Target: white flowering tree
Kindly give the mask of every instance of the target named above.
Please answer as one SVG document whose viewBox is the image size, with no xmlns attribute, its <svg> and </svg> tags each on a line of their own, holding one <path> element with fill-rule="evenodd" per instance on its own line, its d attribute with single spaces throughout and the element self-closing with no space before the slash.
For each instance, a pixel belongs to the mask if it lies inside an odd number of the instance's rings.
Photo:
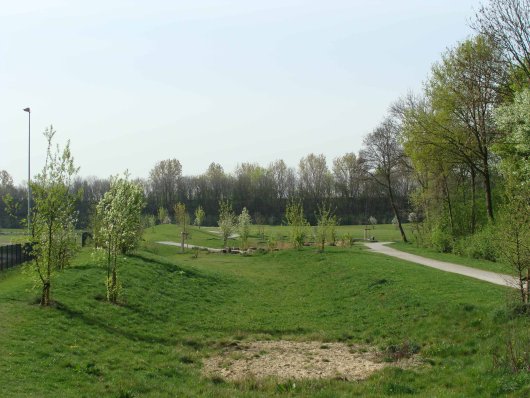
<svg viewBox="0 0 530 398">
<path fill-rule="evenodd" d="M 237 227 L 237 220 L 232 208 L 232 205 L 227 201 L 219 201 L 219 218 L 218 223 L 221 233 L 223 240 L 224 247 L 227 247 L 227 243 L 228 239 L 233 233 Z"/>
<path fill-rule="evenodd" d="M 238 217 L 238 228 L 242 245 L 242 249 L 246 250 L 248 246 L 248 240 L 250 233 L 250 225 L 252 224 L 252 220 L 248 211 L 245 206 L 241 213 Z"/>
<path fill-rule="evenodd" d="M 43 307 L 50 305 L 50 296 L 53 272 L 68 266 L 76 248 L 75 226 L 77 214 L 75 204 L 81 193 L 73 191 L 73 180 L 78 170 L 74 165 L 74 160 L 71 154 L 68 142 L 65 148 L 61 151 L 58 145 L 53 152 L 52 143 L 54 134 L 53 125 L 44 132 L 48 145 L 45 165 L 41 173 L 37 175 L 31 185 L 33 200 L 31 230 L 32 254 L 35 258 L 28 265 L 36 279 L 37 285 L 41 285 L 42 289 L 40 303 Z"/>
<path fill-rule="evenodd" d="M 142 188 L 136 183 L 129 181 L 127 173 L 122 177 L 112 177 L 110 189 L 97 205 L 97 213 L 99 217 L 99 236 L 106 250 L 107 258 L 107 297 L 110 302 L 116 303 L 120 293 L 120 285 L 118 281 L 118 269 L 120 256 L 129 252 L 137 246 L 142 232 L 142 222 L 141 213 L 145 204 Z"/>
</svg>

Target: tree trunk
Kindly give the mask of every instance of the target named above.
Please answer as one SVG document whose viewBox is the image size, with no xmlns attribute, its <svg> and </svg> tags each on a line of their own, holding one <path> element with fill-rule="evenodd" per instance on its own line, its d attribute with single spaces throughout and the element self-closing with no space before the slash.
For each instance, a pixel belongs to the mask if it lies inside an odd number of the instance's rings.
<svg viewBox="0 0 530 398">
<path fill-rule="evenodd" d="M 41 299 L 41 303 L 40 301 L 41 306 L 49 306 L 50 302 L 50 282 L 48 279 L 43 285 Z"/>
<path fill-rule="evenodd" d="M 473 167 L 471 167 L 471 187 L 472 191 L 471 206 L 471 233 L 474 234 L 476 226 L 476 189 L 475 185 L 476 181 L 476 173 Z"/>
<path fill-rule="evenodd" d="M 398 210 L 394 200 L 394 197 L 390 182 L 390 180 L 388 177 L 387 181 L 388 185 L 387 186 L 390 200 L 393 211 L 398 223 L 398 226 L 403 242 L 407 243 L 408 241 L 401 223 L 401 218 L 400 218 Z"/>
<path fill-rule="evenodd" d="M 487 155 L 484 159 L 483 165 L 484 169 L 484 183 L 486 196 L 486 200 L 487 212 L 489 219 L 493 221 L 494 220 L 493 205 L 492 201 L 491 182 L 488 162 L 487 159 Z"/>
</svg>

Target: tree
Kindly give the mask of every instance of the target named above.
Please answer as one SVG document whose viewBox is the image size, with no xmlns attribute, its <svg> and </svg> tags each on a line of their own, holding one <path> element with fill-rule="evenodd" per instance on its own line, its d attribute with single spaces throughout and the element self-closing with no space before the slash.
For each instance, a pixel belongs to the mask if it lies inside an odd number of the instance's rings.
<svg viewBox="0 0 530 398">
<path fill-rule="evenodd" d="M 226 249 L 227 245 L 227 242 L 230 236 L 232 235 L 236 228 L 237 223 L 236 221 L 236 217 L 233 211 L 232 206 L 229 201 L 219 201 L 219 218 L 218 223 L 221 233 L 223 240 L 223 244 Z"/>
<path fill-rule="evenodd" d="M 500 103 L 507 78 L 505 66 L 502 62 L 500 50 L 495 43 L 483 36 L 478 36 L 459 44 L 456 48 L 447 51 L 442 58 L 442 62 L 433 67 L 433 74 L 428 87 L 428 94 L 435 110 L 445 119 L 438 131 L 443 137 L 445 144 L 464 157 L 468 159 L 473 171 L 481 175 L 484 186 L 487 214 L 490 220 L 494 219 L 493 201 L 491 175 L 491 148 L 500 139 L 500 134 L 493 121 L 493 109 Z"/>
<path fill-rule="evenodd" d="M 245 206 L 241 213 L 238 217 L 238 228 L 242 245 L 242 250 L 246 250 L 248 246 L 248 240 L 250 233 L 250 225 L 252 224 L 252 220 L 250 215 Z"/>
<path fill-rule="evenodd" d="M 481 34 L 488 37 L 502 48 L 508 56 L 509 59 L 514 61 L 524 72 L 527 78 L 530 78 L 530 0 L 489 0 L 487 5 L 482 5 L 479 10 L 473 23 L 472 27 Z"/>
<path fill-rule="evenodd" d="M 194 224 L 200 228 L 203 222 L 205 217 L 205 213 L 202 207 L 203 206 L 198 206 L 195 211 L 194 215 L 195 217 Z"/>
<path fill-rule="evenodd" d="M 361 153 L 363 160 L 365 173 L 386 190 L 393 211 L 398 223 L 398 227 L 403 241 L 407 243 L 407 238 L 403 229 L 400 214 L 395 197 L 394 188 L 398 175 L 404 172 L 405 168 L 405 155 L 402 147 L 399 141 L 400 128 L 396 121 L 388 116 L 374 131 L 366 136 L 363 142 L 364 147 Z"/>
<path fill-rule="evenodd" d="M 165 207 L 160 207 L 158 208 L 157 217 L 159 224 L 169 224 L 170 222 L 169 216 L 167 211 Z"/>
<path fill-rule="evenodd" d="M 292 200 L 286 206 L 285 216 L 285 220 L 288 226 L 290 226 L 290 238 L 291 242 L 295 248 L 299 249 L 303 246 L 304 242 L 307 232 L 307 226 L 309 225 L 304 215 L 303 205 L 299 202 Z"/>
<path fill-rule="evenodd" d="M 121 286 L 118 280 L 118 270 L 120 255 L 127 254 L 137 246 L 142 234 L 142 220 L 141 213 L 145 205 L 143 192 L 141 187 L 128 179 L 127 173 L 122 177 L 118 176 L 112 177 L 109 191 L 105 194 L 97 206 L 97 212 L 99 219 L 99 235 L 106 250 L 107 279 L 106 283 L 108 300 L 113 303 L 117 303 L 120 294 Z"/>
<path fill-rule="evenodd" d="M 163 207 L 171 210 L 174 203 L 177 201 L 178 191 L 182 175 L 182 167 L 180 162 L 176 159 L 169 159 L 158 162 L 150 172 L 149 177 L 152 193 L 155 197 L 156 203 L 159 207 Z"/>
<path fill-rule="evenodd" d="M 371 225 L 372 225 L 372 229 L 374 229 L 376 224 L 377 224 L 377 219 L 375 217 L 371 216 L 370 216 L 368 220 Z M 397 217 L 394 216 L 394 217 L 396 220 L 397 222 Z"/>
<path fill-rule="evenodd" d="M 174 209 L 176 222 L 181 228 L 181 251 L 184 252 L 185 246 L 185 240 L 187 239 L 188 231 L 188 227 L 190 219 L 189 214 L 187 213 L 185 204 L 179 202 L 175 205 Z"/>
<path fill-rule="evenodd" d="M 316 214 L 317 224 L 316 232 L 317 240 L 320 246 L 320 252 L 324 252 L 326 242 L 334 240 L 332 236 L 333 230 L 337 223 L 336 217 L 331 210 L 329 206 L 321 205 L 318 209 L 318 213 Z"/>
<path fill-rule="evenodd" d="M 301 159 L 299 163 L 298 176 L 299 174 L 299 189 L 301 196 L 307 200 L 310 200 L 312 204 L 316 205 L 316 203 L 328 197 L 330 193 L 332 177 L 327 167 L 325 156 L 322 154 L 318 155 L 310 154 L 308 156 Z"/>
<path fill-rule="evenodd" d="M 40 303 L 42 307 L 50 305 L 50 295 L 53 275 L 55 271 L 68 266 L 76 247 L 76 239 L 75 230 L 76 216 L 75 203 L 80 195 L 71 189 L 74 177 L 78 171 L 73 159 L 68 142 L 62 152 L 58 145 L 54 153 L 52 149 L 52 143 L 55 132 L 52 125 L 44 133 L 48 144 L 45 164 L 41 172 L 36 176 L 31 184 L 33 199 L 31 233 L 32 253 L 35 259 L 28 265 L 35 273 L 42 288 Z"/>
</svg>

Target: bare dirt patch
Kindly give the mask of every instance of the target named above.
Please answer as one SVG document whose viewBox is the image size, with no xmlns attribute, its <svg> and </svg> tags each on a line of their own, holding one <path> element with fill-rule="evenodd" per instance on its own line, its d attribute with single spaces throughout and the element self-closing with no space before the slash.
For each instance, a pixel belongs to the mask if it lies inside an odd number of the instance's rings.
<svg viewBox="0 0 530 398">
<path fill-rule="evenodd" d="M 362 380 L 386 366 L 393 366 L 408 367 L 413 366 L 416 361 L 412 358 L 391 363 L 383 362 L 383 354 L 367 347 L 351 346 L 341 343 L 304 342 L 284 341 L 255 341 L 257 342 L 234 343 L 224 349 L 220 355 L 208 358 L 203 361 L 203 373 L 208 377 L 219 377 L 231 381 L 239 381 L 249 378 L 260 379 L 270 377 L 281 379 L 327 379 Z"/>
</svg>

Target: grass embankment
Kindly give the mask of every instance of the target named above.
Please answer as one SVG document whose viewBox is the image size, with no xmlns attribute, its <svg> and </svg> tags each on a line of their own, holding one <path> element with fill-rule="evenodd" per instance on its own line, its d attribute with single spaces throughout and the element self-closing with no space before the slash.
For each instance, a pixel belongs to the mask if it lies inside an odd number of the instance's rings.
<svg viewBox="0 0 530 398">
<path fill-rule="evenodd" d="M 51 291 L 56 307 L 40 308 L 34 302 L 39 293 L 29 290 L 31 282 L 16 268 L 0 275 L 0 383 L 3 397 L 37 396 L 42 397 L 171 397 L 176 396 L 243 397 L 295 396 L 312 397 L 375 397 L 413 394 L 426 397 L 480 397 L 507 394 L 521 397 L 530 395 L 530 377 L 514 376 L 492 369 L 492 349 L 502 345 L 502 335 L 510 325 L 523 326 L 523 318 L 512 319 L 503 308 L 509 289 L 377 255 L 360 248 L 332 248 L 318 255 L 312 247 L 299 252 L 290 250 L 249 257 L 201 253 L 196 260 L 190 253 L 178 254 L 178 248 L 151 243 L 158 240 L 166 240 L 164 226 L 152 231 L 143 247 L 122 266 L 120 275 L 124 288 L 123 305 L 113 306 L 104 301 L 105 270 L 93 264 L 88 250 L 81 252 L 73 267 L 59 274 Z M 311 340 L 369 344 L 381 349 L 407 341 L 418 346 L 425 365 L 414 369 L 388 368 L 361 382 L 348 382 L 337 380 L 296 382 L 296 387 L 281 381 L 230 383 L 201 377 L 201 360 L 233 341 L 266 339 Z"/>
</svg>

